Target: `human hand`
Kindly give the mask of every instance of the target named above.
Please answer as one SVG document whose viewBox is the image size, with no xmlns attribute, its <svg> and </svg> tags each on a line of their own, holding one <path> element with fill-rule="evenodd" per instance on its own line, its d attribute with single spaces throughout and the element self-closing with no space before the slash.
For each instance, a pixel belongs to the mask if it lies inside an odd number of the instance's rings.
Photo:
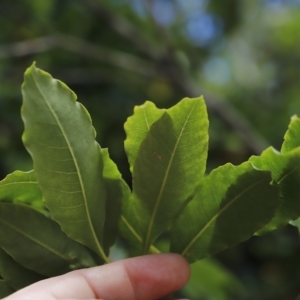
<svg viewBox="0 0 300 300">
<path fill-rule="evenodd" d="M 161 298 L 179 289 L 186 284 L 190 276 L 190 269 L 188 264 L 182 256 L 175 254 L 157 254 L 131 258 L 101 266 L 73 271 L 63 275 L 43 280 L 18 291 L 3 300 L 34 300 L 81 299 L 130 300 L 152 300 Z"/>
</svg>

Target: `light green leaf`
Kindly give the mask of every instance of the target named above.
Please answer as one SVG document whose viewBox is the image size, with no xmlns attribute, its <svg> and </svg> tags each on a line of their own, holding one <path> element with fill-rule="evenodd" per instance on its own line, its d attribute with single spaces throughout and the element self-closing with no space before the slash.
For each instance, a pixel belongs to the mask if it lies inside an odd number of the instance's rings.
<svg viewBox="0 0 300 300">
<path fill-rule="evenodd" d="M 42 201 L 42 193 L 40 188 L 38 185 L 36 177 L 34 171 L 24 172 L 20 171 L 16 171 L 11 174 L 7 175 L 6 178 L 0 181 L 0 201 L 9 201 L 15 203 L 20 203 L 28 205 L 42 212 L 45 212 L 45 207 Z"/>
<path fill-rule="evenodd" d="M 90 116 L 84 107 L 76 101 L 76 95 L 63 83 L 54 79 L 47 73 L 38 69 L 33 65 L 25 71 L 25 80 L 22 87 L 23 98 L 22 115 L 25 127 L 23 142 L 33 159 L 35 172 L 44 197 L 45 202 L 50 211 L 52 216 L 60 225 L 63 231 L 74 240 L 78 241 L 92 249 L 101 256 L 104 260 L 108 260 L 103 249 L 103 231 L 105 216 L 105 189 L 103 177 L 103 164 L 100 147 L 95 140 L 95 131 L 92 125 Z"/>
<path fill-rule="evenodd" d="M 132 173 L 134 163 L 136 159 L 138 151 L 142 142 L 146 136 L 149 131 L 152 124 L 156 121 L 162 116 L 166 109 L 158 109 L 155 104 L 147 100 L 143 105 L 135 106 L 134 109 L 134 114 L 128 118 L 124 126 L 126 134 L 126 139 L 124 145 L 130 167 Z"/>
<path fill-rule="evenodd" d="M 61 230 L 56 222 L 46 217 L 39 212 L 29 207 L 10 203 L 0 202 L 0 247 L 7 253 L 17 262 L 23 266 L 38 273 L 49 277 L 63 274 L 72 270 L 81 268 L 90 267 L 96 264 L 84 246 L 68 238 Z"/>
<path fill-rule="evenodd" d="M 193 200 L 189 203 L 175 223 L 171 231 L 171 252 L 176 252 L 181 254 L 187 258 L 190 263 L 208 256 L 225 249 L 233 246 L 249 238 L 258 230 L 268 223 L 274 215 L 275 211 L 279 204 L 278 189 L 270 184 L 271 179 L 270 172 L 266 171 L 259 171 L 254 169 L 249 161 L 239 166 L 235 166 L 227 164 L 212 171 L 200 184 Z"/>
<path fill-rule="evenodd" d="M 8 255 L 5 251 L 0 248 L 0 273 L 1 277 L 5 280 L 7 284 L 16 290 L 20 289 L 31 284 L 40 280 L 44 279 L 46 278 L 42 276 L 26 268 L 25 268 L 15 261 L 14 261 L 12 257 Z"/>
<path fill-rule="evenodd" d="M 8 296 L 13 293 L 16 291 L 8 285 L 5 280 L 1 279 L 0 280 L 0 297 L 1 299 Z"/>
<path fill-rule="evenodd" d="M 286 225 L 288 224 L 290 220 L 296 220 L 300 215 L 300 204 L 299 200 L 300 190 L 300 148 L 297 148 L 286 153 L 280 153 L 271 147 L 270 147 L 261 154 L 261 156 L 254 156 L 250 158 L 250 160 L 256 168 L 264 170 L 270 170 L 272 174 L 272 179 L 280 188 L 280 194 L 281 204 L 278 208 L 274 217 L 269 224 L 257 233 L 262 234 Z"/>
<path fill-rule="evenodd" d="M 295 114 L 291 119 L 291 121 L 289 125 L 289 127 L 286 133 L 285 132 L 284 141 L 281 150 L 282 153 L 285 153 L 296 148 L 300 146 L 300 120 Z"/>
<path fill-rule="evenodd" d="M 288 223 L 290 224 L 297 228 L 300 235 L 300 218 L 297 219 L 296 220 L 292 220 Z"/>
<path fill-rule="evenodd" d="M 105 183 L 107 200 L 106 203 L 106 215 L 104 229 L 104 247 L 107 253 L 109 248 L 113 245 L 117 238 L 118 234 L 118 223 L 121 217 L 121 208 L 123 200 L 130 196 L 130 190 L 128 186 L 122 177 L 115 163 L 111 160 L 109 156 L 108 149 L 101 149 L 104 165 L 103 175 Z"/>
<path fill-rule="evenodd" d="M 183 289 L 185 296 L 191 299 L 209 299 L 228 300 L 237 299 L 236 297 L 242 295 L 245 289 L 239 280 L 225 268 L 219 263 L 215 260 L 211 259 L 204 259 L 191 265 L 191 277 L 188 283 Z"/>
<path fill-rule="evenodd" d="M 133 169 L 133 202 L 127 215 L 135 214 L 138 218 L 139 223 L 135 230 L 141 235 L 143 242 L 143 248 L 144 254 L 148 252 L 150 246 L 159 235 L 170 226 L 171 223 L 194 193 L 196 188 L 204 173 L 207 155 L 208 137 L 208 122 L 206 108 L 203 98 L 198 98 L 192 99 L 186 98 L 165 112 L 163 116 L 151 126 L 150 130 L 140 147 Z"/>
</svg>

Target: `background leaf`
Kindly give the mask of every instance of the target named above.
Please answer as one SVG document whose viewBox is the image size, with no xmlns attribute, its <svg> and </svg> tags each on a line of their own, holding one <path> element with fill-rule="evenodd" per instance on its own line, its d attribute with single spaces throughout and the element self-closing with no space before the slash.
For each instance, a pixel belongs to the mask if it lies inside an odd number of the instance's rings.
<svg viewBox="0 0 300 300">
<path fill-rule="evenodd" d="M 144 253 L 147 253 L 150 246 L 157 237 L 161 233 L 168 227 L 195 191 L 196 187 L 203 175 L 205 168 L 207 154 L 208 134 L 208 123 L 206 109 L 203 98 L 196 98 L 192 99 L 186 98 L 165 112 L 163 116 L 151 126 L 150 130 L 140 147 L 133 169 L 133 202 L 127 215 L 134 214 L 139 218 L 139 225 L 137 229 L 143 239 Z"/>
<path fill-rule="evenodd" d="M 60 225 L 67 235 L 91 248 L 105 260 L 107 260 L 102 243 L 105 214 L 105 188 L 102 175 L 103 165 L 100 148 L 95 139 L 95 131 L 92 126 L 90 116 L 84 107 L 76 101 L 76 95 L 61 82 L 52 78 L 49 74 L 38 69 L 33 65 L 25 71 L 25 78 L 22 88 L 23 97 L 22 116 L 25 127 L 23 142 L 33 159 L 34 167 L 46 204 L 50 211 L 52 216 Z"/>
<path fill-rule="evenodd" d="M 0 273 L 1 277 L 5 280 L 8 285 L 16 290 L 20 289 L 31 284 L 40 280 L 44 279 L 46 278 L 37 273 L 25 268 L 15 261 L 14 261 L 12 257 L 8 255 L 5 251 L 0 248 Z"/>
<path fill-rule="evenodd" d="M 279 152 L 270 147 L 261 154 L 261 156 L 254 156 L 250 158 L 250 160 L 256 168 L 264 170 L 271 170 L 273 180 L 280 188 L 280 195 L 281 203 L 277 210 L 275 215 L 269 224 L 260 230 L 257 234 L 262 234 L 286 225 L 288 224 L 290 220 L 294 220 L 300 216 L 300 207 L 299 202 L 300 188 L 299 184 L 300 180 L 300 148 L 284 153 Z M 286 143 L 286 147 L 288 147 Z"/>
<path fill-rule="evenodd" d="M 36 176 L 34 171 L 24 172 L 20 171 L 16 171 L 11 174 L 7 175 L 6 178 L 0 181 L 0 200 L 10 201 L 14 203 L 20 203 L 28 205 L 42 212 L 45 212 L 45 206 L 42 200 L 42 193 L 40 188 L 38 185 Z"/>
<path fill-rule="evenodd" d="M 162 116 L 166 109 L 158 109 L 155 104 L 147 100 L 143 105 L 135 106 L 134 109 L 134 114 L 128 118 L 124 125 L 125 130 L 126 134 L 126 139 L 124 145 L 130 167 L 132 173 L 134 163 L 136 159 L 138 151 L 142 142 L 146 136 L 149 131 L 152 124 L 156 121 Z"/>
<path fill-rule="evenodd" d="M 45 276 L 53 276 L 60 275 L 75 269 L 94 266 L 95 263 L 85 247 L 67 237 L 61 230 L 57 223 L 29 207 L 15 204 L 0 202 L 0 247 L 7 253 L 17 262 L 27 268 Z"/>
<path fill-rule="evenodd" d="M 215 260 L 211 259 L 204 259 L 202 260 L 191 264 L 191 277 L 188 283 L 183 289 L 186 296 L 193 300 L 212 299 L 224 300 L 241 299 L 236 297 L 244 293 L 244 288 L 237 278 L 228 270 L 227 270 L 219 263 Z"/>
<path fill-rule="evenodd" d="M 270 172 L 254 170 L 250 162 L 246 162 L 238 166 L 227 164 L 214 170 L 206 177 L 201 181 L 194 199 L 189 203 L 173 226 L 171 232 L 171 252 L 176 252 L 185 256 L 190 263 L 237 244 L 251 237 L 255 232 L 266 224 L 274 215 L 275 211 L 279 204 L 278 190 L 276 186 L 270 185 Z"/>
</svg>

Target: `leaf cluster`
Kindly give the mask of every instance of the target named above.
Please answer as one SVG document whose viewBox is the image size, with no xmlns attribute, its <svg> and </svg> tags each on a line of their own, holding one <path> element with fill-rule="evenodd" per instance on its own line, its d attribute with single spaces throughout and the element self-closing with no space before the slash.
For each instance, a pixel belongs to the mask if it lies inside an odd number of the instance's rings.
<svg viewBox="0 0 300 300">
<path fill-rule="evenodd" d="M 208 119 L 204 98 L 185 98 L 169 109 L 158 109 L 150 100 L 134 108 L 133 115 L 128 118 L 124 126 L 126 134 L 125 148 L 132 177 L 132 189 L 123 179 L 116 165 L 109 156 L 108 149 L 102 149 L 96 140 L 96 135 L 89 113 L 77 100 L 75 95 L 65 84 L 33 65 L 26 70 L 24 82 L 22 86 L 23 102 L 21 113 L 25 128 L 22 140 L 33 161 L 33 170 L 27 172 L 15 171 L 0 182 L 0 275 L 1 297 L 41 279 L 62 274 L 75 269 L 90 267 L 110 262 L 110 249 L 119 238 L 127 242 L 136 254 L 159 253 L 156 242 L 161 235 L 167 236 L 169 251 L 181 254 L 191 263 L 238 244 L 256 234 L 262 234 L 285 225 L 300 216 L 300 209 L 298 203 L 300 171 L 300 119 L 293 117 L 280 152 L 268 147 L 260 156 L 254 156 L 240 165 L 225 164 L 205 175 L 208 147 Z"/>
</svg>

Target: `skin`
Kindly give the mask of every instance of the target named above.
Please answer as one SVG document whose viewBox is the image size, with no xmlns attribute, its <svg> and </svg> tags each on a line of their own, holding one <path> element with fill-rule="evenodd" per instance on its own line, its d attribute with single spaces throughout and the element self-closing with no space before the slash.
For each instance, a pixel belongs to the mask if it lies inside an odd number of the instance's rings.
<svg viewBox="0 0 300 300">
<path fill-rule="evenodd" d="M 154 300 L 161 299 L 167 295 L 176 291 L 186 284 L 190 276 L 190 266 L 182 256 L 175 254 L 156 254 L 127 259 L 115 262 L 102 266 L 73 271 L 66 274 L 41 281 L 27 287 L 9 296 L 4 300 L 33 300 L 80 299 L 131 300 Z"/>
</svg>

